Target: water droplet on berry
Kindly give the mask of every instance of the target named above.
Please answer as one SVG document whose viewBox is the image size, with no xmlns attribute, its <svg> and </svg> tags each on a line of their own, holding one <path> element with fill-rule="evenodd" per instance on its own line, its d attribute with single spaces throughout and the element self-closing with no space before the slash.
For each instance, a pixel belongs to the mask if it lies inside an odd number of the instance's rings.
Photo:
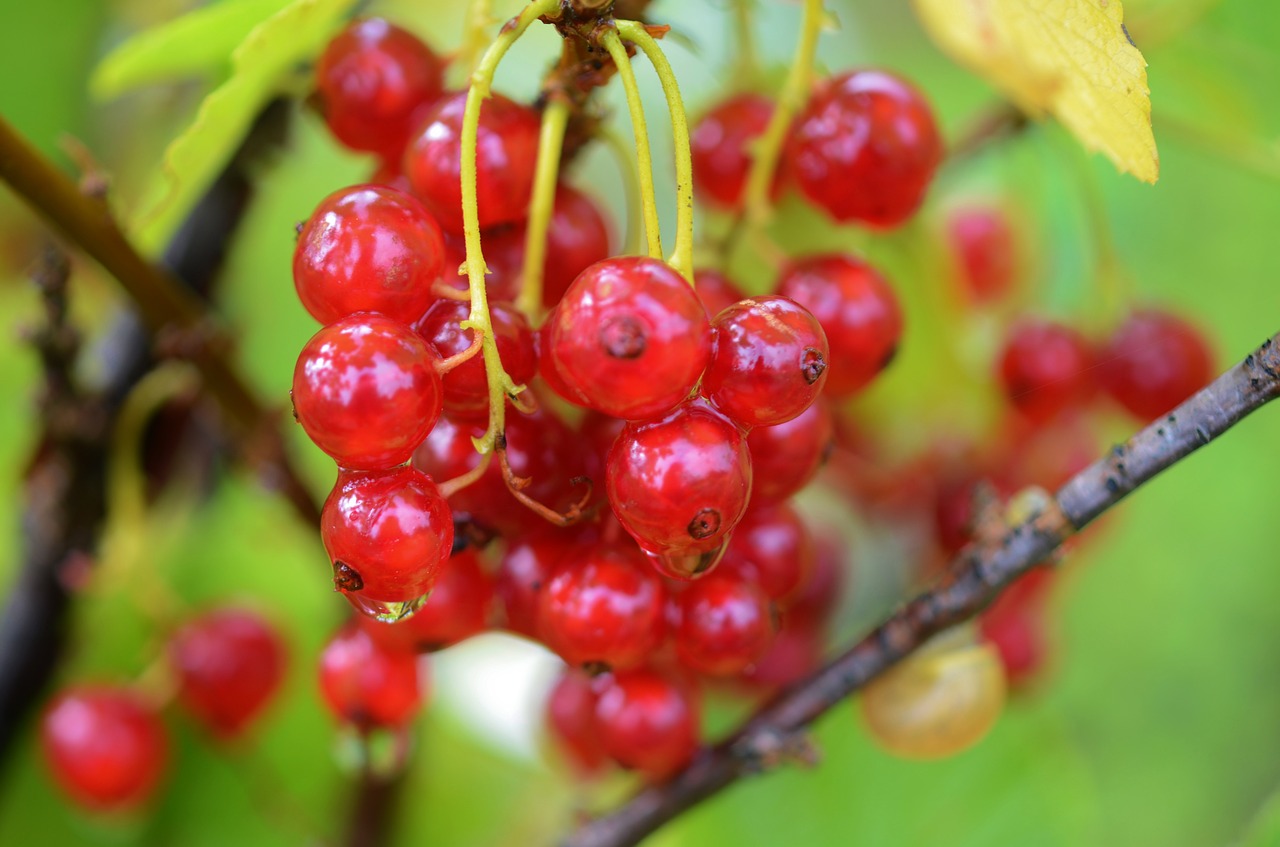
<svg viewBox="0 0 1280 847">
<path fill-rule="evenodd" d="M 709 573 L 722 559 L 728 541 L 727 537 L 722 539 L 720 544 L 711 550 L 703 551 L 684 549 L 661 552 L 646 552 L 651 564 L 663 575 L 674 579 L 688 581 L 697 579 Z"/>
<path fill-rule="evenodd" d="M 345 596 L 352 606 L 365 615 L 384 623 L 392 623 L 407 619 L 413 615 L 424 606 L 430 594 L 428 593 L 407 601 L 399 602 L 388 602 L 371 599 L 358 594 L 348 593 Z"/>
</svg>

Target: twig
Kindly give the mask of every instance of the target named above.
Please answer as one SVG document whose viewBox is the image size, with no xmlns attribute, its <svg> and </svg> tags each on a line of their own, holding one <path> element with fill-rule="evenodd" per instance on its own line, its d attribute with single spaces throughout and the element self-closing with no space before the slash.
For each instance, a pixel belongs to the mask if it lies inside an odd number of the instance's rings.
<svg viewBox="0 0 1280 847">
<path fill-rule="evenodd" d="M 1280 334 L 1165 417 L 1153 423 L 1070 480 L 1056 494 L 1045 509 L 1007 532 L 1002 538 L 970 544 L 955 557 L 942 583 L 911 601 L 839 657 L 765 706 L 725 741 L 701 753 L 693 763 L 667 783 L 646 788 L 615 812 L 584 825 L 563 843 L 568 847 L 622 847 L 636 844 L 669 820 L 746 776 L 763 771 L 780 745 L 802 733 L 806 726 L 941 631 L 974 616 L 996 598 L 1005 586 L 1043 561 L 1068 538 L 1157 474 L 1206 444 L 1280 394 Z"/>
</svg>

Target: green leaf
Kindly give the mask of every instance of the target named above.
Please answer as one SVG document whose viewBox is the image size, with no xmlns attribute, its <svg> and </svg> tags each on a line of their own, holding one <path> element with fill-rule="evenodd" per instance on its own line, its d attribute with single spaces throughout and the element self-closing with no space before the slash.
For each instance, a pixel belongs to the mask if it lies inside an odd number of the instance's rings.
<svg viewBox="0 0 1280 847">
<path fill-rule="evenodd" d="M 252 29 L 231 55 L 231 75 L 202 101 L 192 124 L 167 147 L 161 166 L 143 195 L 142 213 L 131 222 L 130 230 L 139 248 L 153 256 L 165 245 L 201 193 L 206 189 L 237 148 L 263 104 L 282 90 L 301 64 L 320 51 L 344 19 L 356 0 L 296 0 Z"/>
<path fill-rule="evenodd" d="M 90 92 L 99 99 L 109 99 L 129 90 L 149 83 L 209 73 L 224 75 L 232 52 L 258 24 L 280 11 L 289 0 L 225 0 L 216 4 L 200 8 L 173 20 L 134 35 L 119 45 L 99 63 L 90 80 Z"/>
</svg>

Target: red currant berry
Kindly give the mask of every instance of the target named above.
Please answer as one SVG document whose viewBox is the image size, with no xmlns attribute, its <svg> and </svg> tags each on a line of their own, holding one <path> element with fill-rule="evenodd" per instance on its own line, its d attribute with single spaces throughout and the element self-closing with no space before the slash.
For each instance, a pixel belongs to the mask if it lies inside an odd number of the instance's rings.
<svg viewBox="0 0 1280 847">
<path fill-rule="evenodd" d="M 538 615 L 543 591 L 559 565 L 574 548 L 573 536 L 548 529 L 538 533 L 517 538 L 507 548 L 500 561 L 495 580 L 495 592 L 503 605 L 507 629 L 532 639 L 537 639 L 539 635 Z"/>
<path fill-rule="evenodd" d="M 353 149 L 378 153 L 387 158 L 398 157 L 408 140 L 417 112 L 442 94 L 444 62 L 414 35 L 381 19 L 374 18 L 352 22 L 328 44 L 318 63 L 316 84 L 322 111 L 331 132 L 345 145 Z"/>
<path fill-rule="evenodd" d="M 1019 323 L 1011 331 L 1000 358 L 999 373 L 1005 393 L 1012 405 L 1032 423 L 1045 424 L 1070 407 L 1082 407 L 1095 391 L 1094 357 L 1088 341 L 1073 328 L 1050 321 L 1034 320 Z"/>
<path fill-rule="evenodd" d="M 820 399 L 794 419 L 779 425 L 753 428 L 747 439 L 754 469 L 752 502 L 760 504 L 783 501 L 799 491 L 814 477 L 834 446 L 834 420 L 828 405 Z"/>
<path fill-rule="evenodd" d="M 417 200 L 396 190 L 372 185 L 361 185 L 337 191 L 321 201 L 299 235 L 293 261 L 293 274 L 297 293 L 307 311 L 321 323 L 332 323 L 359 311 L 377 312 L 402 323 L 411 323 L 423 314 L 434 298 L 431 286 L 442 277 L 444 254 L 443 238 L 439 226 Z"/>
<path fill-rule="evenodd" d="M 1037 568 L 1028 573 L 1006 589 L 979 619 L 980 630 L 984 639 L 996 648 L 1010 682 L 1014 684 L 1026 683 L 1042 670 L 1048 653 L 1044 628 L 1044 608 L 1053 585 L 1055 572 L 1048 568 Z"/>
<path fill-rule="evenodd" d="M 591 266 L 610 256 L 610 227 L 604 213 L 588 195 L 562 182 L 557 186 L 552 215 L 549 224 L 543 272 L 543 304 L 549 308 L 558 303 L 578 275 Z"/>
<path fill-rule="evenodd" d="M 804 307 L 784 297 L 768 296 L 744 300 L 720 312 L 712 323 L 714 343 L 712 360 L 703 377 L 701 394 L 742 427 L 771 426 L 793 419 L 812 404 L 825 384 L 828 349 L 826 337 L 816 318 Z"/>
<path fill-rule="evenodd" d="M 726 552 L 721 572 L 736 575 L 759 586 L 768 597 L 784 605 L 804 589 L 813 572 L 815 557 L 812 535 L 792 506 L 786 502 L 767 506 L 753 506 L 743 518 Z"/>
<path fill-rule="evenodd" d="M 517 385 L 528 383 L 537 371 L 533 335 L 524 316 L 508 303 L 492 302 L 489 306 L 495 341 L 504 369 Z M 487 373 L 482 354 L 478 353 L 442 376 L 444 410 L 456 418 L 487 418 L 489 403 Z M 444 359 L 459 354 L 471 347 L 474 337 L 473 330 L 461 328 L 460 323 L 469 317 L 471 307 L 465 301 L 441 300 L 434 304 L 414 327 Z"/>
<path fill-rule="evenodd" d="M 694 125 L 690 136 L 695 189 L 702 200 L 712 206 L 732 210 L 740 206 L 749 171 L 754 158 L 751 147 L 764 132 L 774 111 L 773 100 L 758 94 L 745 92 L 730 97 L 715 106 Z"/>
<path fill-rule="evenodd" d="M 708 269 L 698 269 L 694 273 L 695 291 L 705 307 L 709 315 L 715 316 L 727 308 L 745 299 L 746 296 L 735 283 L 724 274 L 716 270 Z"/>
<path fill-rule="evenodd" d="M 958 263 L 959 279 L 967 299 L 975 303 L 989 303 L 997 301 L 1009 293 L 1017 280 L 1018 269 L 1017 242 L 1013 228 L 1003 211 L 995 207 L 967 206 L 952 210 L 947 219 L 947 238 Z"/>
<path fill-rule="evenodd" d="M 413 652 L 388 649 L 359 627 L 349 626 L 338 632 L 329 642 L 320 657 L 319 683 L 324 702 L 337 719 L 365 732 L 378 728 L 396 728 L 408 723 L 418 711 L 428 685 L 424 665 Z"/>
<path fill-rule="evenodd" d="M 659 578 L 648 565 L 640 552 L 628 545 L 600 543 L 581 549 L 560 563 L 541 596 L 537 620 L 543 640 L 571 665 L 596 669 L 605 668 L 624 669 L 642 664 L 665 635 L 665 593 Z"/>
<path fill-rule="evenodd" d="M 482 229 L 525 219 L 530 198 L 540 130 L 540 120 L 537 111 L 494 93 L 481 107 L 476 149 L 477 187 L 479 224 Z M 461 132 L 467 95 L 465 91 L 447 95 L 432 108 L 406 150 L 404 168 L 414 191 L 446 230 L 463 233 L 461 193 Z"/>
<path fill-rule="evenodd" d="M 168 646 L 169 658 L 179 682 L 179 695 L 183 706 L 214 734 L 227 739 L 239 735 L 266 707 L 282 682 L 286 667 L 286 653 L 282 639 L 273 626 L 258 614 L 244 609 L 227 607 L 212 610 L 188 622 L 173 635 Z"/>
<path fill-rule="evenodd" d="M 611 449 L 607 462 L 608 501 L 621 524 L 647 552 L 666 559 L 668 575 L 689 579 L 706 572 L 717 562 L 724 545 L 745 512 L 752 485 L 752 464 L 744 436 L 733 423 L 701 404 L 685 404 L 660 420 L 628 424 Z"/>
<path fill-rule="evenodd" d="M 63 691 L 48 706 L 41 720 L 41 741 L 45 759 L 57 783 L 78 804 L 92 811 L 113 812 L 135 809 L 147 802 L 154 792 L 166 765 L 168 745 L 163 724 L 157 713 L 126 689 L 106 686 L 80 686 Z"/>
<path fill-rule="evenodd" d="M 488 298 L 491 302 L 514 302 L 518 297 L 522 283 L 522 271 L 524 255 L 523 226 L 519 224 L 504 224 L 481 232 L 481 237 L 486 268 L 485 285 Z M 466 259 L 465 240 L 462 235 L 445 231 L 444 236 L 445 251 L 444 268 L 444 281 L 453 287 L 465 291 L 469 289 L 469 280 L 467 274 L 458 272 L 465 269 Z"/>
<path fill-rule="evenodd" d="M 341 472 L 322 510 L 321 537 L 333 565 L 335 585 L 361 611 L 373 617 L 396 619 L 415 609 L 432 589 L 449 557 L 454 537 L 451 510 L 430 477 L 415 468 L 407 467 L 378 473 Z"/>
<path fill-rule="evenodd" d="M 770 600 L 757 586 L 743 580 L 716 573 L 685 588 L 677 597 L 679 625 L 675 632 L 676 650 L 682 665 L 708 675 L 725 676 L 739 673 L 764 655 L 773 641 L 776 626 Z"/>
<path fill-rule="evenodd" d="M 824 626 L 841 602 L 847 578 L 847 559 L 843 542 L 836 535 L 821 535 L 815 541 L 814 547 L 815 553 L 813 570 L 798 592 L 789 599 L 785 611 L 788 625 L 805 625 Z"/>
<path fill-rule="evenodd" d="M 1133 415 L 1143 420 L 1152 420 L 1168 412 L 1206 385 L 1214 376 L 1214 357 L 1205 337 L 1197 327 L 1179 316 L 1158 309 L 1137 310 L 1114 332 L 1101 355 L 1099 373 L 1101 381 L 1108 394 Z"/>
<path fill-rule="evenodd" d="M 359 625 L 386 647 L 414 652 L 427 652 L 445 648 L 478 634 L 486 630 L 493 593 L 493 581 L 481 567 L 478 555 L 471 549 L 466 549 L 452 555 L 435 583 L 426 603 L 410 617 L 389 624 L 366 616 L 360 616 Z"/>
<path fill-rule="evenodd" d="M 405 325 L 373 313 L 358 313 L 322 329 L 306 344 L 295 366 L 292 395 L 295 414 L 308 436 L 343 468 L 365 470 L 389 469 L 407 461 L 440 416 L 442 386 L 435 364 L 440 360 L 424 340 Z"/>
<path fill-rule="evenodd" d="M 838 75 L 821 84 L 794 122 L 786 153 L 790 171 L 806 197 L 840 222 L 856 221 L 879 228 L 898 227 L 920 207 L 944 149 L 929 104 L 917 90 L 902 79 L 883 71 L 863 70 Z"/>
<path fill-rule="evenodd" d="M 848 396 L 870 382 L 894 357 L 902 334 L 903 319 L 896 295 L 878 272 L 868 264 L 850 255 L 829 254 L 809 257 L 795 262 L 783 275 L 777 287 L 778 294 L 796 301 L 815 316 L 825 332 L 830 347 L 826 391 L 832 397 Z"/>
<path fill-rule="evenodd" d="M 793 684 L 808 676 L 820 666 L 823 656 L 824 639 L 821 629 L 811 622 L 786 620 L 765 654 L 743 672 L 742 680 L 754 688 L 766 691 L 774 691 Z"/>
<path fill-rule="evenodd" d="M 614 675 L 599 694 L 596 707 L 596 727 L 602 746 L 618 764 L 641 772 L 649 779 L 657 781 L 670 776 L 691 761 L 697 749 L 700 713 L 695 693 L 679 681 L 650 670 L 638 670 Z"/>
<path fill-rule="evenodd" d="M 620 257 L 598 262 L 578 276 L 548 320 L 545 354 L 561 379 L 587 406 L 610 415 L 631 420 L 644 419 L 665 413 L 690 395 L 710 360 L 711 334 L 706 312 L 690 285 L 664 262 L 642 257 Z"/>
<path fill-rule="evenodd" d="M 583 775 L 592 775 L 601 771 L 609 760 L 599 738 L 595 720 L 597 698 L 591 677 L 573 669 L 565 669 L 557 679 L 550 692 L 546 706 L 546 721 L 554 739 L 566 754 L 577 772 Z"/>
</svg>

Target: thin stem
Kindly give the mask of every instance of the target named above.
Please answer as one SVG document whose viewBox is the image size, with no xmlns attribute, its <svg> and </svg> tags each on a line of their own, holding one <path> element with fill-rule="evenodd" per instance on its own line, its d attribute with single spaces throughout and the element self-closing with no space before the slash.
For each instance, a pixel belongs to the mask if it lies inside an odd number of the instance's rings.
<svg viewBox="0 0 1280 847">
<path fill-rule="evenodd" d="M 631 212 L 627 215 L 626 229 L 622 250 L 622 255 L 639 255 L 642 236 L 641 220 L 643 213 L 641 209 L 641 196 L 635 163 L 631 156 L 631 149 L 617 132 L 607 128 L 600 131 L 598 137 L 602 140 L 618 161 L 625 199 L 625 207 Z"/>
<path fill-rule="evenodd" d="M 652 155 L 642 103 L 629 57 L 616 31 L 607 30 L 600 37 L 600 43 L 610 55 L 616 65 L 625 93 L 633 130 L 637 162 L 637 173 L 640 190 L 642 214 L 649 257 L 662 260 L 663 254 L 653 177 Z"/>
<path fill-rule="evenodd" d="M 554 208 L 559 169 L 565 133 L 572 106 L 566 98 L 553 96 L 543 112 L 533 187 L 526 230 L 525 253 L 522 284 L 515 306 L 536 325 L 542 309 L 543 272 L 547 246 L 547 235 Z"/>
<path fill-rule="evenodd" d="M 488 43 L 487 31 L 493 18 L 493 0 L 467 0 L 462 39 L 453 64 L 468 75 L 473 73 Z"/>
<path fill-rule="evenodd" d="M 691 152 L 687 115 L 675 75 L 659 44 L 641 23 L 633 21 L 617 21 L 617 29 L 622 38 L 635 44 L 646 54 L 658 75 L 666 98 L 673 131 L 676 172 L 677 222 L 675 245 L 669 263 L 692 284 L 693 272 L 694 209 Z"/>
<path fill-rule="evenodd" d="M 485 53 L 472 75 L 461 128 L 461 188 L 467 268 L 471 300 L 470 317 L 461 323 L 462 329 L 473 329 L 483 333 L 482 352 L 486 368 L 489 392 L 489 423 L 484 435 L 472 440 L 480 453 L 491 452 L 499 434 L 503 432 L 506 399 L 520 391 L 503 368 L 497 348 L 489 312 L 484 276 L 486 267 L 481 247 L 477 181 L 477 144 L 481 105 L 490 93 L 494 73 L 503 56 L 532 23 L 541 17 L 558 15 L 561 7 L 558 0 L 533 0 L 518 16 L 507 23 Z"/>
<path fill-rule="evenodd" d="M 745 89 L 755 89 L 760 80 L 760 68 L 753 24 L 753 18 L 756 4 L 755 0 L 732 0 L 733 29 L 736 54 L 734 65 L 736 70 L 734 76 L 735 82 Z"/>
</svg>

